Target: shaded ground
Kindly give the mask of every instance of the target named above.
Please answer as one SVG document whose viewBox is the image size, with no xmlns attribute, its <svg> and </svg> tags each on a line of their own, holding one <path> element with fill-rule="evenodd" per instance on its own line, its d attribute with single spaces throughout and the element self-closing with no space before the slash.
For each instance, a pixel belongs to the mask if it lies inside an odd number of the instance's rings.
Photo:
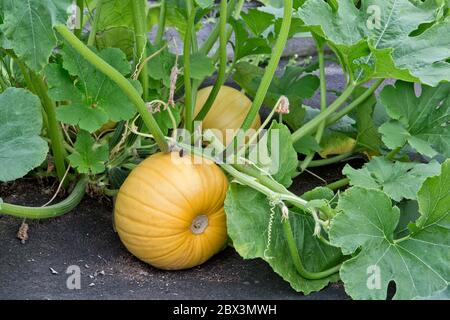
<svg viewBox="0 0 450 320">
<path fill-rule="evenodd" d="M 348 298 L 340 284 L 330 286 L 324 290 L 306 297 L 297 293 L 261 260 L 243 260 L 230 247 L 202 266 L 186 271 L 169 272 L 157 270 L 139 261 L 129 254 L 120 242 L 112 227 L 112 206 L 107 198 L 101 202 L 87 197 L 77 209 L 62 217 L 44 221 L 29 221 L 29 239 L 24 245 L 15 237 L 21 223 L 19 219 L 0 216 L 0 295 L 0 299 L 344 299 Z M 47 183 L 38 184 L 36 181 L 25 179 L 15 183 L 0 185 L 0 196 L 7 202 L 38 206 L 44 204 L 51 195 L 50 187 Z M 65 286 L 68 275 L 64 273 L 70 265 L 79 265 L 82 275 L 81 290 L 70 290 Z M 299 193 L 322 183 L 312 175 L 306 174 L 297 178 L 292 190 Z M 314 171 L 329 182 L 337 179 L 343 165 L 324 168 Z"/>
</svg>

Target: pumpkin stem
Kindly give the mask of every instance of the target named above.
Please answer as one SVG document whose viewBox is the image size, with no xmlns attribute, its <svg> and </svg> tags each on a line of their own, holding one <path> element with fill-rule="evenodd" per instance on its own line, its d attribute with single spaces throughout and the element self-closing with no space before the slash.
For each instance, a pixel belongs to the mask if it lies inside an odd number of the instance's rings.
<svg viewBox="0 0 450 320">
<path fill-rule="evenodd" d="M 197 234 L 203 234 L 205 230 L 208 226 L 209 224 L 209 220 L 207 216 L 205 215 L 198 215 L 198 216 L 194 218 L 191 225 L 191 229 L 192 233 Z"/>
</svg>

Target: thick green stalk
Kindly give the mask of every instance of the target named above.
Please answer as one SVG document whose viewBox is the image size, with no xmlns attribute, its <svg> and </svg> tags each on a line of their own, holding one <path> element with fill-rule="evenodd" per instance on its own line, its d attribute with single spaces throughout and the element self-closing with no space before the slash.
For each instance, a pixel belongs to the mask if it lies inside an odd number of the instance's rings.
<svg viewBox="0 0 450 320">
<path fill-rule="evenodd" d="M 275 45 L 269 62 L 255 96 L 253 103 L 241 127 L 245 131 L 249 129 L 262 105 L 276 70 L 283 51 L 285 47 L 288 37 L 291 24 L 293 0 L 284 0 L 284 13 L 279 35 Z"/>
<path fill-rule="evenodd" d="M 82 28 L 83 24 L 84 2 L 86 0 L 77 0 L 76 2 L 77 8 L 79 11 L 80 17 L 76 17 L 77 19 L 79 18 L 79 21 L 76 22 L 80 24 L 76 27 L 74 31 L 75 35 L 79 38 L 81 37 L 81 35 L 83 27 Z"/>
<path fill-rule="evenodd" d="M 384 79 L 377 79 L 364 93 L 353 101 L 348 105 L 341 110 L 330 116 L 327 120 L 327 125 L 333 124 L 343 117 L 349 113 L 354 109 L 367 100 L 376 90 L 379 86 L 383 83 Z"/>
<path fill-rule="evenodd" d="M 356 87 L 354 84 L 350 84 L 342 93 L 325 111 L 320 113 L 319 115 L 312 119 L 297 130 L 292 135 L 293 142 L 296 142 L 305 136 L 313 132 L 317 129 L 317 127 L 342 105 L 351 95 Z"/>
<path fill-rule="evenodd" d="M 185 123 L 185 127 L 192 135 L 193 129 L 193 104 L 192 91 L 191 72 L 190 65 L 191 51 L 192 29 L 190 26 L 193 25 L 195 17 L 195 10 L 193 9 L 189 13 L 187 28 L 185 35 L 184 44 L 183 56 L 184 64 L 184 74 L 185 96 L 185 113 L 184 117 Z"/>
<path fill-rule="evenodd" d="M 198 115 L 196 116 L 195 121 L 202 121 L 205 117 L 211 108 L 219 92 L 219 91 L 225 80 L 226 69 L 227 65 L 227 33 L 226 35 L 227 27 L 227 0 L 221 0 L 220 11 L 220 37 L 220 45 L 219 49 L 220 53 L 220 63 L 217 78 L 215 83 L 206 101 Z"/>
<path fill-rule="evenodd" d="M 386 154 L 385 158 L 388 160 L 392 160 L 398 153 L 399 152 L 400 152 L 403 147 L 403 146 L 392 150 L 387 154 Z"/>
<path fill-rule="evenodd" d="M 297 271 L 303 278 L 311 280 L 316 280 L 325 278 L 330 276 L 340 271 L 341 263 L 331 268 L 324 271 L 318 272 L 311 272 L 305 269 L 298 252 L 298 248 L 294 238 L 291 225 L 289 219 L 285 219 L 282 224 L 283 224 L 283 228 L 286 239 L 293 262 Z"/>
<path fill-rule="evenodd" d="M 318 50 L 319 70 L 320 78 L 320 106 L 321 112 L 325 111 L 327 107 L 327 91 L 325 69 L 324 48 L 324 44 L 319 44 L 319 41 L 316 41 L 317 46 Z M 320 144 L 326 124 L 326 119 L 319 124 L 316 134 L 315 139 L 318 144 Z M 307 168 L 314 157 L 315 153 L 313 152 L 305 158 L 300 167 L 300 172 L 303 172 Z"/>
<path fill-rule="evenodd" d="M 95 13 L 93 21 L 91 25 L 91 28 L 87 43 L 88 46 L 94 46 L 96 39 L 96 35 L 98 28 L 98 24 L 100 19 L 101 13 L 102 8 L 104 0 L 98 0 L 95 11 Z"/>
<path fill-rule="evenodd" d="M 153 116 L 147 109 L 146 105 L 139 94 L 130 82 L 119 72 L 106 62 L 99 57 L 87 47 L 67 29 L 67 27 L 63 25 L 57 25 L 55 28 L 62 37 L 84 58 L 118 85 L 133 103 L 136 107 L 141 117 L 163 153 L 168 151 L 168 146 L 164 136 Z"/>
<path fill-rule="evenodd" d="M 162 42 L 165 30 L 166 22 L 166 13 L 167 5 L 166 0 L 161 0 L 160 5 L 160 11 L 158 27 L 157 33 L 155 38 L 155 42 L 158 46 Z"/>
<path fill-rule="evenodd" d="M 45 207 L 28 207 L 5 203 L 0 203 L 0 213 L 13 216 L 20 218 L 35 219 L 42 219 L 51 218 L 63 215 L 69 212 L 77 206 L 80 202 L 84 196 L 88 180 L 87 177 L 82 177 L 76 185 L 72 192 L 66 199 L 61 202 L 57 204 Z"/>
<path fill-rule="evenodd" d="M 330 189 L 335 190 L 339 189 L 348 185 L 350 181 L 351 180 L 347 178 L 343 178 L 339 180 L 332 183 L 325 185 Z"/>
<path fill-rule="evenodd" d="M 143 63 L 139 77 L 139 79 L 143 89 L 143 97 L 144 101 L 148 101 L 149 88 L 148 65 L 144 61 L 147 57 L 146 52 L 147 37 L 146 30 L 146 17 L 145 13 L 146 5 L 147 4 L 146 0 L 133 0 L 131 4 L 133 16 L 134 26 L 136 45 L 136 51 L 135 64 L 137 68 L 141 63 Z"/>
<path fill-rule="evenodd" d="M 192 22 L 187 24 L 187 28 L 189 29 L 191 38 L 190 43 L 192 48 L 192 52 L 197 52 L 198 50 L 198 41 L 196 33 L 195 24 L 195 13 Z M 195 4 L 193 0 L 186 0 L 186 9 L 188 13 L 189 17 L 193 11 L 196 13 L 196 8 Z"/>
<path fill-rule="evenodd" d="M 66 171 L 66 167 L 65 160 L 67 155 L 64 146 L 64 139 L 60 125 L 56 117 L 56 107 L 55 103 L 48 95 L 48 88 L 41 76 L 31 72 L 30 76 L 37 94 L 39 97 L 44 108 L 47 118 L 47 134 L 51 141 L 51 148 L 54 160 L 56 170 L 59 180 L 62 181 Z"/>
</svg>

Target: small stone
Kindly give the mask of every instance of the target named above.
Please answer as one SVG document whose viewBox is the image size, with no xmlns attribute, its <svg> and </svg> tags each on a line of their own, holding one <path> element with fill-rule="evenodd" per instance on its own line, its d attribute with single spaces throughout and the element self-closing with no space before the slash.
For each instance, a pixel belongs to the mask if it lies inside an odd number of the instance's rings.
<svg viewBox="0 0 450 320">
<path fill-rule="evenodd" d="M 103 270 L 98 273 L 104 276 L 105 275 L 105 271 Z"/>
<path fill-rule="evenodd" d="M 95 283 L 91 283 L 87 286 L 91 287 L 95 286 Z"/>
<path fill-rule="evenodd" d="M 83 266 L 87 269 L 90 267 L 88 266 L 90 265 L 86 264 Z"/>
<path fill-rule="evenodd" d="M 246 281 L 244 281 L 243 284 L 246 285 L 250 285 L 250 282 Z"/>
<path fill-rule="evenodd" d="M 51 273 L 55 275 L 59 273 L 54 269 L 52 267 L 48 268 L 50 269 Z"/>
</svg>

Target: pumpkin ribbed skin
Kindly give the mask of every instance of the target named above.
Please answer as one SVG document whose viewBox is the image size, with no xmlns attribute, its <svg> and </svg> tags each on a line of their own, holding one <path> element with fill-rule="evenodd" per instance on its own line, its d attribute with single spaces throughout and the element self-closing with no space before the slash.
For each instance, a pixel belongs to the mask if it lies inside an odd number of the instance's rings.
<svg viewBox="0 0 450 320">
<path fill-rule="evenodd" d="M 222 136 L 220 137 L 222 142 L 230 143 L 235 134 L 231 133 L 227 134 L 226 129 L 231 129 L 236 130 L 240 128 L 246 116 L 250 109 L 252 102 L 245 94 L 233 88 L 226 86 L 222 86 L 210 110 L 204 119 L 202 125 L 204 129 L 215 129 L 220 130 Z M 195 115 L 198 114 L 206 101 L 213 87 L 210 86 L 199 90 L 197 96 L 195 110 Z M 257 115 L 250 128 L 257 130 L 261 125 L 260 115 Z"/>
<path fill-rule="evenodd" d="M 150 156 L 131 172 L 120 189 L 115 204 L 115 225 L 121 240 L 128 250 L 138 258 L 160 269 L 174 270 L 190 268 L 203 263 L 224 247 L 227 241 L 226 223 L 224 209 L 224 200 L 226 195 L 228 184 L 227 178 L 218 166 L 208 160 L 197 158 L 195 160 L 201 160 L 204 164 L 199 164 L 190 156 L 181 157 L 176 153 L 167 154 L 160 153 Z"/>
</svg>

